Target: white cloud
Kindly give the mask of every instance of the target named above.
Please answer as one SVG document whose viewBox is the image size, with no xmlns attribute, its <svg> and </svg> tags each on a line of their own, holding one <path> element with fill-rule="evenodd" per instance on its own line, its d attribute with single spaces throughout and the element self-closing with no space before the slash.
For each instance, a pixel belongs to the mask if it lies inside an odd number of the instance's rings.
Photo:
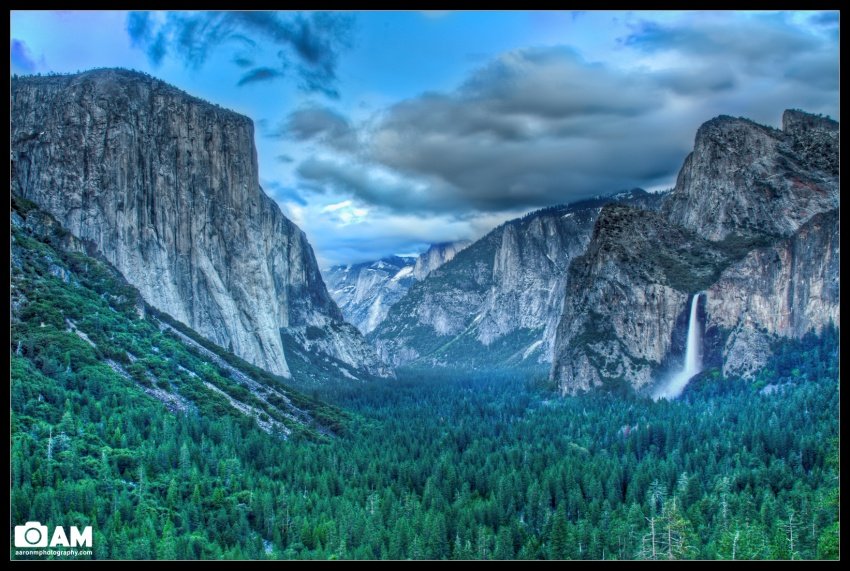
<svg viewBox="0 0 850 571">
<path fill-rule="evenodd" d="M 798 14 L 664 14 L 636 13 L 619 24 L 620 33 L 607 52 L 596 48 L 592 62 L 571 46 L 558 45 L 505 52 L 467 75 L 455 90 L 426 93 L 394 103 L 360 120 L 316 107 L 291 118 L 315 149 L 301 155 L 294 176 L 305 197 L 336 208 L 323 213 L 308 207 L 304 220 L 309 235 L 327 261 L 362 262 L 398 252 L 409 252 L 433 242 L 480 237 L 498 223 L 538 207 L 563 203 L 637 186 L 652 189 L 671 187 L 701 123 L 721 114 L 744 116 L 776 127 L 785 108 L 801 108 L 811 112 L 838 115 L 838 50 L 832 21 L 823 18 L 822 28 L 804 25 Z"/>
<path fill-rule="evenodd" d="M 343 208 L 350 207 L 352 203 L 351 199 L 346 200 L 336 203 L 327 205 L 322 208 L 321 212 L 334 212 Z"/>
</svg>

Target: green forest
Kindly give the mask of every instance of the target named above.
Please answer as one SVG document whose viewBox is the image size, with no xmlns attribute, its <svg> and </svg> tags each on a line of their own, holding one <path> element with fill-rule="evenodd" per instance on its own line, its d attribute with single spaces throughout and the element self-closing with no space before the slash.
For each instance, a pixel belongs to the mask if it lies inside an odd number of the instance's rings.
<svg viewBox="0 0 850 571">
<path fill-rule="evenodd" d="M 674 402 L 600 394 L 564 398 L 544 380 L 507 371 L 487 373 L 400 371 L 396 380 L 327 385 L 303 395 L 231 355 L 221 362 L 208 362 L 203 350 L 138 307 L 137 294 L 101 261 L 59 248 L 63 235 L 38 238 L 19 223 L 13 234 L 11 373 L 11 523 L 38 521 L 49 526 L 93 526 L 95 559 L 800 559 L 838 558 L 838 331 L 778 343 L 775 357 L 754 382 L 723 378 L 718 370 L 706 371 Z M 241 375 L 249 375 L 263 387 L 259 392 L 246 391 Z"/>
</svg>

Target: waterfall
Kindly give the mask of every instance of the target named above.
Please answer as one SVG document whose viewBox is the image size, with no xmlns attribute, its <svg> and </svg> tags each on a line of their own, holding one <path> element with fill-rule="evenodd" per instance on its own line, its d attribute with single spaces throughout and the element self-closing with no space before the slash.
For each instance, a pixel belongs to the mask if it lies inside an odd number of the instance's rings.
<svg viewBox="0 0 850 571">
<path fill-rule="evenodd" d="M 698 303 L 701 292 L 694 294 L 691 304 L 686 345 L 685 360 L 682 370 L 674 375 L 666 384 L 659 389 L 655 396 L 656 400 L 661 398 L 674 399 L 680 396 L 690 379 L 702 370 L 702 344 L 701 331 L 698 316 Z"/>
</svg>

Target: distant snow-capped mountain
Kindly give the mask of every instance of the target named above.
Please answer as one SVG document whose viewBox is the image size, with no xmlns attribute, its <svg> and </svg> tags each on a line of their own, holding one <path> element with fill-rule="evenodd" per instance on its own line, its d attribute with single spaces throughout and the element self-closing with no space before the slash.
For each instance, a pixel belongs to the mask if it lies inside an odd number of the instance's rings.
<svg viewBox="0 0 850 571">
<path fill-rule="evenodd" d="M 325 274 L 328 290 L 340 308 L 346 320 L 358 327 L 364 334 L 373 331 L 385 318 L 390 308 L 400 299 L 415 282 L 424 279 L 429 273 L 443 265 L 469 244 L 466 240 L 432 245 L 418 257 L 407 257 L 393 256 L 374 261 L 351 265 L 340 265 L 330 268 Z"/>
</svg>

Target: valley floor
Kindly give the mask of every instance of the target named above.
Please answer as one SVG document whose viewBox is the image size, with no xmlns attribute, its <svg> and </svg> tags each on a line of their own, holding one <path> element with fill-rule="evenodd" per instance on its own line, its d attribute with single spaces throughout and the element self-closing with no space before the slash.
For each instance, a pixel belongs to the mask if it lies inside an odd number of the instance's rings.
<svg viewBox="0 0 850 571">
<path fill-rule="evenodd" d="M 392 382 L 324 389 L 316 395 L 353 413 L 346 431 L 326 442 L 297 438 L 282 443 L 246 421 L 169 413 L 142 396 L 124 397 L 109 390 L 98 404 L 85 388 L 45 382 L 55 392 L 27 412 L 57 419 L 65 439 L 49 453 L 36 423 L 12 426 L 12 521 L 94 526 L 96 558 L 434 558 L 503 559 L 834 558 L 838 556 L 838 392 L 835 338 L 790 343 L 756 384 L 721 380 L 712 371 L 693 382 L 681 399 L 673 402 L 595 395 L 562 399 L 540 383 L 501 373 L 476 377 L 409 373 Z M 21 376 L 16 377 L 13 363 L 13 413 L 19 414 Z M 106 443 L 101 451 L 83 446 L 96 438 Z M 112 415 L 95 419 L 92 407 L 110 410 Z"/>
</svg>

